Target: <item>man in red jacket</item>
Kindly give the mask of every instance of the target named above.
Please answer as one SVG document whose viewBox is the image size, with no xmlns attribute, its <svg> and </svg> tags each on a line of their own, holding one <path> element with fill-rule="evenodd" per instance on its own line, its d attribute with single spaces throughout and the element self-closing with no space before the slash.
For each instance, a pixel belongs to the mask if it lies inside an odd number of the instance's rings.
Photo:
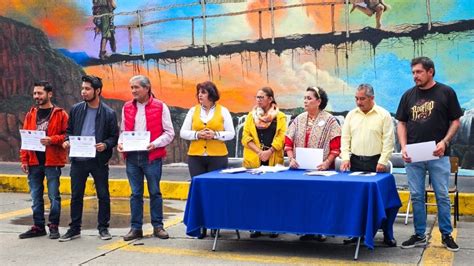
<svg viewBox="0 0 474 266">
<path fill-rule="evenodd" d="M 20 239 L 42 236 L 46 235 L 44 212 L 44 205 L 43 194 L 44 190 L 43 181 L 46 175 L 48 190 L 48 196 L 51 204 L 49 216 L 49 239 L 56 239 L 60 237 L 58 227 L 60 219 L 61 201 L 59 190 L 61 169 L 66 163 L 66 151 L 62 146 L 65 136 L 68 120 L 68 115 L 63 109 L 53 105 L 51 101 L 53 95 L 51 83 L 45 81 L 41 81 L 34 84 L 33 95 L 36 104 L 26 115 L 22 129 L 29 130 L 45 131 L 46 137 L 41 140 L 41 144 L 45 145 L 45 152 L 25 150 L 20 150 L 21 167 L 22 171 L 28 174 L 28 182 L 32 200 L 32 205 L 34 225 L 27 231 L 19 235 Z"/>
</svg>

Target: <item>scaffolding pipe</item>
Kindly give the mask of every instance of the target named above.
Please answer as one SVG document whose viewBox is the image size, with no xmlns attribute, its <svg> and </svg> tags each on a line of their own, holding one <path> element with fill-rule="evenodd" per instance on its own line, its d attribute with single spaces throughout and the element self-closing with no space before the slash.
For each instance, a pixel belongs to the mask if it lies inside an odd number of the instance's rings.
<svg viewBox="0 0 474 266">
<path fill-rule="evenodd" d="M 206 31 L 206 4 L 205 0 L 200 0 L 202 13 L 203 27 L 203 38 L 204 52 L 207 53 L 207 48 Z"/>
<path fill-rule="evenodd" d="M 274 39 L 275 41 L 275 37 L 274 20 L 274 0 L 270 0 L 271 19 L 271 43 L 273 44 L 275 43 Z"/>
<path fill-rule="evenodd" d="M 430 7 L 430 0 L 426 0 L 426 8 L 428 21 L 427 25 L 428 27 L 428 31 L 430 31 L 432 26 L 432 21 Z"/>
</svg>

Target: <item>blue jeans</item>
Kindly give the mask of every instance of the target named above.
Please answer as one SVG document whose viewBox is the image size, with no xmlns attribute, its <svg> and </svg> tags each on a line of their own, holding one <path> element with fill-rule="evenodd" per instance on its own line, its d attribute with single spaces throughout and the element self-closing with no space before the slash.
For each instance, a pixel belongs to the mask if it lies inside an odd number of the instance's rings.
<svg viewBox="0 0 474 266">
<path fill-rule="evenodd" d="M 61 208 L 61 199 L 59 189 L 60 182 L 61 168 L 59 167 L 31 166 L 29 166 L 28 181 L 32 202 L 33 218 L 35 226 L 43 227 L 45 226 L 44 207 L 44 200 L 43 198 L 44 188 L 43 182 L 45 175 L 47 180 L 48 194 L 50 202 L 49 222 L 52 224 L 59 225 Z"/>
<path fill-rule="evenodd" d="M 448 192 L 449 187 L 450 167 L 449 156 L 444 156 L 440 159 L 406 164 L 406 170 L 408 178 L 408 183 L 411 195 L 411 199 L 413 204 L 413 212 L 415 232 L 417 235 L 421 236 L 425 235 L 426 225 L 425 192 L 426 171 L 428 171 L 435 194 L 437 204 L 439 229 L 443 235 L 448 235 L 452 233 L 450 206 L 450 200 Z"/>
<path fill-rule="evenodd" d="M 131 229 L 142 229 L 143 221 L 143 204 L 144 182 L 144 176 L 146 177 L 150 201 L 150 208 L 151 222 L 154 227 L 163 227 L 163 202 L 159 184 L 161 179 L 162 169 L 162 159 L 157 159 L 149 162 L 148 157 L 148 152 L 131 152 L 127 154 L 126 165 L 126 171 L 132 192 L 130 199 L 131 217 Z"/>
<path fill-rule="evenodd" d="M 71 222 L 69 225 L 72 230 L 77 231 L 81 231 L 83 207 L 83 201 L 86 183 L 89 174 L 91 174 L 94 180 L 94 183 L 98 200 L 98 224 L 97 229 L 99 230 L 108 228 L 110 219 L 110 199 L 108 179 L 109 177 L 109 169 L 108 165 L 101 164 L 96 158 L 83 161 L 76 160 L 71 163 L 71 168 L 70 172 L 71 180 Z"/>
</svg>

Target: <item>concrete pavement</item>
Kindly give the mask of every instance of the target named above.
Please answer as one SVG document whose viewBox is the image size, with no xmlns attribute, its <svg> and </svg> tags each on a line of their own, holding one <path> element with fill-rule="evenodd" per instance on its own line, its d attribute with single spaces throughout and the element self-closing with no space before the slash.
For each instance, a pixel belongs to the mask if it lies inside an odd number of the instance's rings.
<svg viewBox="0 0 474 266">
<path fill-rule="evenodd" d="M 250 240 L 248 232 L 241 232 L 241 239 L 237 241 L 235 231 L 223 231 L 218 243 L 216 252 L 211 251 L 213 240 L 209 238 L 199 240 L 186 236 L 182 216 L 186 201 L 165 200 L 165 226 L 172 237 L 166 241 L 150 237 L 126 243 L 120 237 L 128 232 L 129 208 L 127 199 L 112 199 L 111 232 L 114 238 L 108 242 L 99 239 L 95 228 L 96 216 L 96 203 L 94 198 L 88 198 L 85 203 L 84 227 L 81 238 L 63 243 L 43 237 L 22 240 L 18 239 L 18 234 L 28 229 L 31 222 L 30 198 L 28 194 L 16 193 L 0 193 L 0 259 L 2 265 L 25 264 L 45 265 L 58 264 L 88 265 L 107 264 L 115 265 L 146 264 L 179 264 L 183 265 L 206 264 L 233 265 L 257 265 L 278 264 L 282 265 L 301 264 L 371 264 L 383 265 L 388 264 L 431 265 L 472 265 L 472 258 L 474 254 L 474 217 L 461 217 L 458 227 L 453 233 L 462 249 L 456 253 L 449 252 L 441 246 L 435 216 L 429 216 L 428 231 L 431 237 L 430 245 L 426 248 L 418 248 L 403 250 L 399 247 L 389 248 L 382 244 L 383 235 L 379 233 L 376 237 L 376 246 L 373 251 L 361 247 L 358 261 L 353 261 L 355 246 L 342 245 L 342 238 L 329 238 L 324 244 L 316 241 L 302 242 L 294 235 L 282 235 L 275 239 L 271 239 L 265 236 Z M 402 219 L 397 219 L 393 229 L 399 245 L 413 233 L 413 224 L 404 225 Z M 68 199 L 64 199 L 60 233 L 65 233 L 69 217 Z M 147 224 L 143 228 L 151 234 L 151 225 Z M 145 214 L 145 221 L 149 223 L 149 216 Z"/>
</svg>

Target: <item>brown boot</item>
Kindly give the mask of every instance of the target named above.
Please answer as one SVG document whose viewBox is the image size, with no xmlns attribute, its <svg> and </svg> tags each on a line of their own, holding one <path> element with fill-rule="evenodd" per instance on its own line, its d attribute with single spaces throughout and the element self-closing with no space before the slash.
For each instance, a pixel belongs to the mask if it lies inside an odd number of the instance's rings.
<svg viewBox="0 0 474 266">
<path fill-rule="evenodd" d="M 156 237 L 160 238 L 161 239 L 168 239 L 169 237 L 169 235 L 163 228 L 159 227 L 155 227 L 153 231 L 153 235 Z"/>
<path fill-rule="evenodd" d="M 124 241 L 128 241 L 136 239 L 140 239 L 143 238 L 143 231 L 140 229 L 131 229 L 128 234 L 127 234 L 123 237 Z"/>
</svg>

